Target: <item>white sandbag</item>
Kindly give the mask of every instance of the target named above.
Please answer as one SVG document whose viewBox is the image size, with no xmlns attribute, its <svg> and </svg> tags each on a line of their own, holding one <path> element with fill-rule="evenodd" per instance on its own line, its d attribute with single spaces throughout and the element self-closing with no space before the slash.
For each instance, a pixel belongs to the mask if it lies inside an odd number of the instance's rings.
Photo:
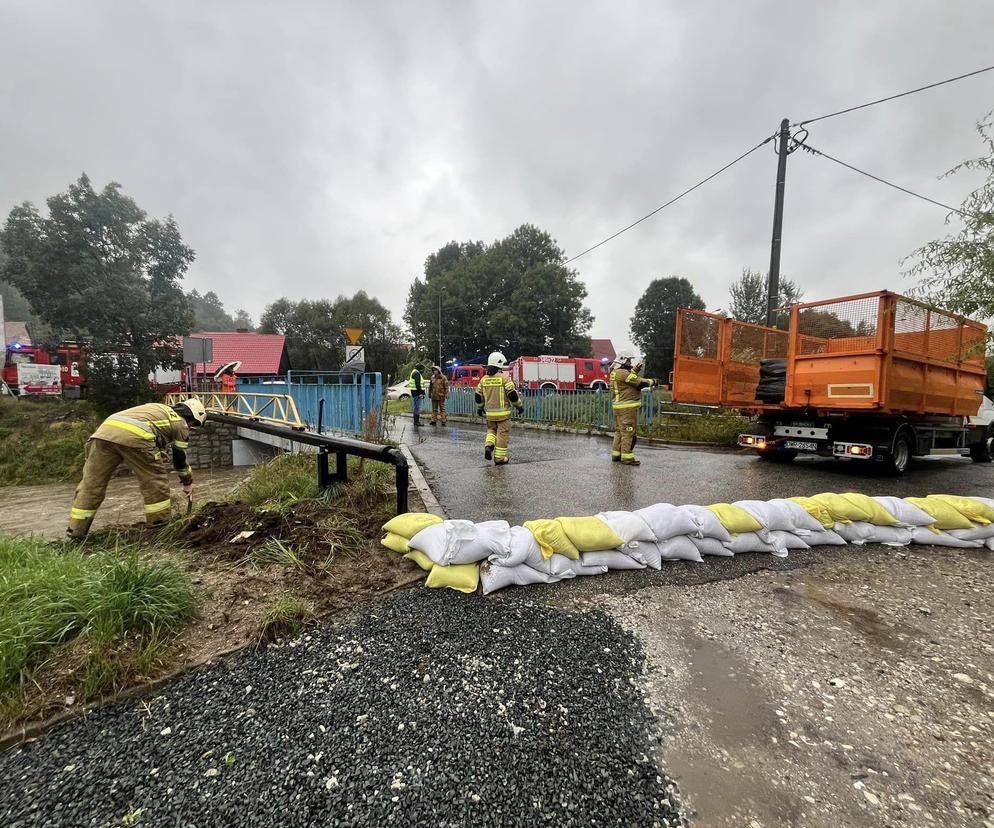
<svg viewBox="0 0 994 828">
<path fill-rule="evenodd" d="M 795 527 L 793 517 L 790 511 L 774 501 L 741 500 L 732 503 L 752 516 L 766 529 L 772 531 L 794 531 Z"/>
<path fill-rule="evenodd" d="M 696 546 L 701 555 L 717 556 L 722 557 L 732 557 L 735 553 L 724 544 L 720 539 L 713 537 L 706 537 L 702 538 L 691 538 L 691 542 Z M 731 535 L 729 537 L 728 544 L 732 541 Z"/>
<path fill-rule="evenodd" d="M 777 552 L 777 547 L 761 538 L 759 534 L 755 532 L 746 532 L 733 536 L 732 540 L 723 545 L 735 554 L 760 552 L 774 554 Z"/>
<path fill-rule="evenodd" d="M 657 570 L 661 569 L 661 556 L 658 542 L 633 542 L 622 547 L 621 551 L 651 569 Z"/>
<path fill-rule="evenodd" d="M 609 570 L 621 570 L 644 569 L 647 565 L 618 550 L 607 550 L 605 551 L 587 552 L 581 553 L 581 563 L 586 567 L 605 567 Z"/>
<path fill-rule="evenodd" d="M 917 506 L 901 498 L 893 496 L 872 496 L 874 500 L 895 517 L 899 525 L 912 527 L 919 526 L 929 526 L 935 522 L 935 518 Z"/>
<path fill-rule="evenodd" d="M 913 530 L 909 527 L 891 526 L 878 526 L 865 521 L 854 521 L 847 524 L 837 523 L 834 530 L 848 542 L 855 545 L 863 545 L 867 543 L 875 543 L 890 546 L 908 546 L 912 541 L 912 534 Z"/>
<path fill-rule="evenodd" d="M 482 587 L 483 594 L 486 595 L 512 585 L 522 586 L 539 583 L 553 583 L 560 579 L 550 574 L 539 572 L 524 564 L 508 567 L 486 562 L 480 566 L 480 583 Z"/>
<path fill-rule="evenodd" d="M 656 540 L 660 542 L 679 536 L 701 536 L 699 524 L 695 521 L 691 515 L 677 507 L 667 503 L 659 503 L 633 512 L 643 519 L 655 536 Z"/>
<path fill-rule="evenodd" d="M 493 555 L 506 558 L 510 553 L 511 532 L 508 522 L 501 520 L 476 523 L 465 520 L 447 520 L 422 529 L 409 542 L 409 547 L 425 553 L 434 563 L 441 565 L 459 565 L 481 561 Z"/>
<path fill-rule="evenodd" d="M 529 553 L 526 564 L 536 570 L 556 576 L 561 579 L 566 579 L 584 575 L 600 575 L 607 572 L 607 568 L 603 566 L 594 567 L 584 566 L 582 561 L 576 561 L 558 553 L 554 553 L 550 558 L 544 559 L 540 549 L 534 553 Z"/>
<path fill-rule="evenodd" d="M 786 531 L 772 531 L 769 533 L 770 539 L 770 543 L 775 547 L 786 550 L 802 550 L 811 548 L 805 537 L 802 537 L 792 532 Z"/>
<path fill-rule="evenodd" d="M 804 509 L 800 504 L 790 500 L 777 498 L 768 502 L 775 504 L 787 513 L 792 526 L 786 530 L 802 536 L 810 532 L 819 532 L 824 530 L 822 523 Z"/>
<path fill-rule="evenodd" d="M 657 540 L 656 536 L 643 517 L 635 512 L 623 511 L 608 511 L 599 513 L 595 516 L 605 523 L 627 544 L 633 542 L 648 542 Z"/>
<path fill-rule="evenodd" d="M 967 529 L 947 530 L 949 534 L 956 538 L 963 540 L 976 540 L 985 541 L 994 537 L 994 524 L 990 524 L 985 526 L 977 524 L 971 529 Z"/>
<path fill-rule="evenodd" d="M 846 540 L 833 530 L 823 528 L 818 532 L 811 532 L 803 537 L 809 547 L 822 546 L 842 546 L 847 545 Z"/>
<path fill-rule="evenodd" d="M 914 544 L 959 548 L 979 548 L 984 546 L 984 541 L 974 540 L 965 540 L 957 538 L 945 531 L 934 532 L 923 526 L 912 529 L 912 540 Z"/>
<path fill-rule="evenodd" d="M 713 512 L 701 506 L 693 505 L 685 505 L 676 507 L 691 516 L 699 528 L 699 537 L 715 539 L 722 543 L 732 541 L 732 536 Z"/>
<path fill-rule="evenodd" d="M 986 547 L 991 550 L 994 551 L 994 538 L 989 538 L 985 543 Z M 994 506 L 994 504 L 990 505 Z"/>
<path fill-rule="evenodd" d="M 652 561 L 655 553 L 660 561 L 687 561 L 699 563 L 703 562 L 700 552 L 689 537 L 679 536 L 652 544 L 645 543 L 640 545 L 640 549 L 646 560 L 648 566 L 653 567 Z"/>
<path fill-rule="evenodd" d="M 497 553 L 491 555 L 489 560 L 504 567 L 514 567 L 524 563 L 532 553 L 540 553 L 540 548 L 532 532 L 523 526 L 513 526 L 510 530 L 510 543 L 508 549 L 508 554 L 503 556 Z"/>
</svg>

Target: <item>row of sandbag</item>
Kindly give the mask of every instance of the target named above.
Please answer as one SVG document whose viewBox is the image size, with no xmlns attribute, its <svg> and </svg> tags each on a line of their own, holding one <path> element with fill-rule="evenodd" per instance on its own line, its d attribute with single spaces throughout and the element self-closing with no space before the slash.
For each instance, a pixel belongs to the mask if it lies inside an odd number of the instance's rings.
<svg viewBox="0 0 994 828">
<path fill-rule="evenodd" d="M 474 592 L 481 583 L 485 594 L 507 586 L 550 582 L 617 569 L 660 569 L 663 562 L 678 560 L 702 562 L 704 556 L 725 556 L 756 551 L 785 557 L 791 549 L 805 549 L 815 546 L 878 543 L 899 547 L 914 543 L 966 548 L 994 547 L 994 500 L 978 497 L 934 495 L 924 498 L 871 497 L 859 493 L 826 494 L 765 501 L 746 500 L 708 506 L 657 504 L 633 512 L 609 511 L 590 517 L 567 517 L 531 521 L 512 527 L 505 521 L 444 520 L 431 514 L 404 514 L 384 525 L 383 545 L 407 557 L 429 572 L 427 585 Z"/>
</svg>

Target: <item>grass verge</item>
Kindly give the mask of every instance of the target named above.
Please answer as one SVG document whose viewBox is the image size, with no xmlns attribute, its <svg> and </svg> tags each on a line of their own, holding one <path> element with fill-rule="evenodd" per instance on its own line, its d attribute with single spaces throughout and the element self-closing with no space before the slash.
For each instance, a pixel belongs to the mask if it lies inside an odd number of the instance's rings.
<svg viewBox="0 0 994 828">
<path fill-rule="evenodd" d="M 278 595 L 262 609 L 259 626 L 259 642 L 270 642 L 296 635 L 315 619 L 315 613 L 313 607 L 298 596 L 288 593 Z"/>
<path fill-rule="evenodd" d="M 79 479 L 83 467 L 85 442 L 98 423 L 98 418 L 86 402 L 55 400 L 38 400 L 0 398 L 0 486 L 27 485 L 74 481 Z"/>
</svg>

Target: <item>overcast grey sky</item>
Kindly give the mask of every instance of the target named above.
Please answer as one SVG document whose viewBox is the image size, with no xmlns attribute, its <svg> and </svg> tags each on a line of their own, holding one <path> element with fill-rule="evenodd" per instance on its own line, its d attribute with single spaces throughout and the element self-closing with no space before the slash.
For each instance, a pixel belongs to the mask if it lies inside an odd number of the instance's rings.
<svg viewBox="0 0 994 828">
<path fill-rule="evenodd" d="M 216 291 L 230 309 L 243 306 L 256 316 L 277 297 L 323 298 L 363 288 L 383 301 L 399 321 L 407 291 L 427 255 L 449 240 L 494 240 L 527 221 L 549 230 L 571 256 L 650 210 L 770 134 L 785 115 L 796 121 L 994 63 L 994 2 L 983 0 L 836 2 L 515 2 L 196 2 L 0 0 L 0 210 L 61 191 L 85 169 L 97 186 L 116 179 L 151 215 L 173 214 L 197 256 L 186 286 Z M 727 286 L 745 266 L 767 270 L 776 158 L 767 146 L 689 197 L 576 263 L 595 317 L 593 334 L 624 343 L 633 306 L 652 277 L 676 274 L 690 278 L 711 308 L 727 306 Z M 943 212 L 807 154 L 797 153 L 789 161 L 782 269 L 811 299 L 864 290 L 908 288 L 898 262 L 917 246 L 945 232 Z M 973 124 L 994 106 L 994 72 L 811 126 L 809 143 L 860 167 L 955 205 L 976 182 L 965 176 L 939 181 L 935 176 L 981 150 Z"/>
</svg>

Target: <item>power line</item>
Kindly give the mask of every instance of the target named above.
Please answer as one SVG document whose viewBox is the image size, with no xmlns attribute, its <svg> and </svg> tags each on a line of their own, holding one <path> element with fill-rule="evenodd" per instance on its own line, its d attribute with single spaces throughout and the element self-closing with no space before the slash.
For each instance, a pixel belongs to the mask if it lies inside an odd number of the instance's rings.
<svg viewBox="0 0 994 828">
<path fill-rule="evenodd" d="M 792 124 L 792 126 L 802 126 L 865 108 L 947 84 L 989 71 L 994 70 L 994 65 L 992 65 L 951 78 L 933 83 L 920 87 L 841 110 L 805 120 Z"/>
<path fill-rule="evenodd" d="M 971 216 L 972 214 L 938 201 L 905 188 L 858 168 L 819 150 L 808 144 L 804 143 L 799 145 L 801 149 L 805 150 L 834 162 L 848 169 L 907 194 L 965 217 Z"/>
<path fill-rule="evenodd" d="M 733 160 L 681 193 L 635 221 L 606 238 L 565 261 L 564 265 L 570 263 L 621 235 L 664 209 L 700 187 L 737 163 L 773 139 L 776 135 L 771 135 Z"/>
</svg>

